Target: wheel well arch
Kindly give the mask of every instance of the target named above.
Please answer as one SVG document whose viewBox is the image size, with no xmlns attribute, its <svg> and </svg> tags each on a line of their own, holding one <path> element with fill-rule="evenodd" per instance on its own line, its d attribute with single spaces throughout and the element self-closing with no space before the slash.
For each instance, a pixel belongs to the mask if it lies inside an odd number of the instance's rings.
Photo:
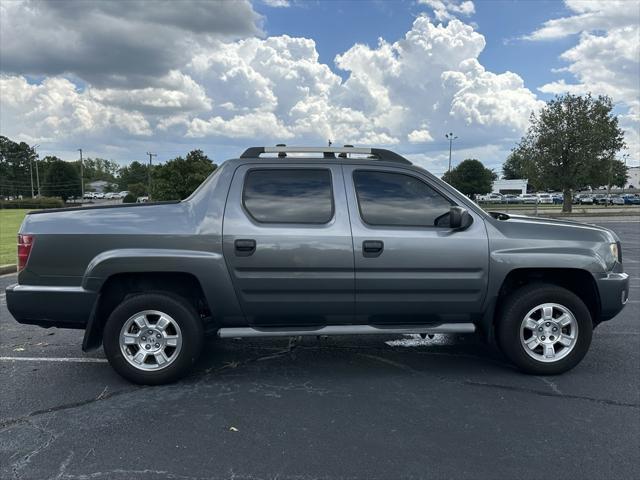
<svg viewBox="0 0 640 480">
<path fill-rule="evenodd" d="M 591 315 L 594 326 L 599 323 L 600 311 L 600 301 L 599 292 L 593 275 L 588 270 L 567 268 L 517 268 L 509 272 L 503 281 L 498 293 L 497 302 L 493 317 L 493 324 L 494 328 L 501 315 L 502 300 L 522 286 L 536 282 L 557 285 L 570 291 L 579 297 L 586 305 Z"/>
<path fill-rule="evenodd" d="M 83 351 L 91 350 L 99 347 L 102 341 L 102 333 L 107 319 L 116 306 L 128 297 L 145 292 L 161 292 L 168 295 L 180 297 L 190 303 L 203 320 L 211 318 L 211 312 L 200 281 L 195 275 L 185 272 L 126 272 L 114 274 L 108 277 L 102 286 L 92 314 L 86 329 L 83 344 Z"/>
</svg>

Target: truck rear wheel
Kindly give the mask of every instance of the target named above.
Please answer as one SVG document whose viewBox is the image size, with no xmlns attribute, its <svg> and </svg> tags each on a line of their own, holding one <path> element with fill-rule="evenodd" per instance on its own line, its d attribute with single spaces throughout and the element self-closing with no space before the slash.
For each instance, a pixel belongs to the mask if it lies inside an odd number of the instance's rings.
<svg viewBox="0 0 640 480">
<path fill-rule="evenodd" d="M 537 375 L 555 375 L 569 370 L 578 364 L 586 354 L 591 342 L 593 326 L 590 312 L 582 300 L 573 293 L 556 285 L 544 284 L 524 286 L 512 293 L 507 299 L 496 329 L 497 339 L 502 350 L 509 359 L 524 372 Z"/>
<path fill-rule="evenodd" d="M 202 322 L 194 308 L 182 299 L 157 293 L 140 294 L 126 299 L 113 310 L 106 323 L 103 334 L 104 349 L 111 366 L 123 377 L 137 384 L 155 385 L 168 383 L 183 377 L 193 365 L 201 353 L 204 335 Z"/>
</svg>

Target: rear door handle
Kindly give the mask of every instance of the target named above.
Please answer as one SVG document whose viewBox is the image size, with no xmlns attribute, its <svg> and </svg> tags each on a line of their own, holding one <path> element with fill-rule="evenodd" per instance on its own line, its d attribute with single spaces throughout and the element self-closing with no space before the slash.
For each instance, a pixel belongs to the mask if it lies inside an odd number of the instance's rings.
<svg viewBox="0 0 640 480">
<path fill-rule="evenodd" d="M 384 244 L 382 241 L 374 240 L 368 240 L 363 242 L 362 246 L 363 256 L 368 257 L 377 257 L 383 252 L 384 248 Z"/>
<path fill-rule="evenodd" d="M 238 239 L 234 241 L 235 252 L 237 256 L 250 256 L 255 252 L 256 248 L 256 241 L 252 239 Z"/>
</svg>

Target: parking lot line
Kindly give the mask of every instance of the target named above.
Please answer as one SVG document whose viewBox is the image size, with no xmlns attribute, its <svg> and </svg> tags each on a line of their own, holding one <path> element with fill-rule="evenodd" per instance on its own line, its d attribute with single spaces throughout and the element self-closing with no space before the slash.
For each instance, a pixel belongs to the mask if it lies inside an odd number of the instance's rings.
<svg viewBox="0 0 640 480">
<path fill-rule="evenodd" d="M 16 357 L 0 356 L 0 361 L 20 361 L 43 362 L 60 362 L 83 363 L 105 363 L 109 362 L 106 359 L 98 358 L 66 357 Z"/>
</svg>

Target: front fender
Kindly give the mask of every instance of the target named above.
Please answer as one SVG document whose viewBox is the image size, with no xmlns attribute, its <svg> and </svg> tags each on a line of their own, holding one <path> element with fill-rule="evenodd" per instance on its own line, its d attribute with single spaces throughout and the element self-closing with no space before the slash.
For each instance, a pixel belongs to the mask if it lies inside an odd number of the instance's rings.
<svg viewBox="0 0 640 480">
<path fill-rule="evenodd" d="M 606 260 L 594 249 L 556 246 L 558 247 L 545 246 L 541 247 L 529 246 L 514 248 L 506 248 L 495 250 L 490 254 L 490 279 L 488 287 L 488 292 L 484 308 L 484 313 L 481 323 L 481 328 L 489 339 L 493 333 L 493 324 L 495 312 L 498 307 L 498 299 L 504 282 L 513 271 L 522 269 L 541 270 L 554 270 L 563 269 L 584 271 L 593 275 L 606 270 Z"/>
</svg>

